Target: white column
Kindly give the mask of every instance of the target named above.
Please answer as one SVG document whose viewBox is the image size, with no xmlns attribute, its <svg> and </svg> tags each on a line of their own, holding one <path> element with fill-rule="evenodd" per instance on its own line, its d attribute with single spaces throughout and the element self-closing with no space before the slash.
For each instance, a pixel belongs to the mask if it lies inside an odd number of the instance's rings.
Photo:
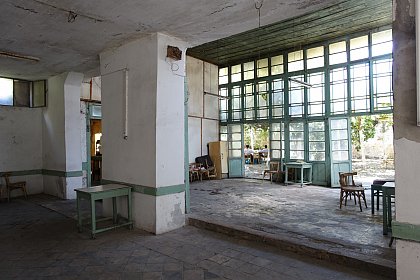
<svg viewBox="0 0 420 280">
<path fill-rule="evenodd" d="M 185 222 L 184 159 L 184 105 L 185 43 L 175 38 L 160 33 L 156 33 L 126 44 L 118 48 L 100 54 L 102 82 L 102 122 L 103 135 L 101 140 L 103 159 L 103 169 L 102 178 L 106 181 L 132 185 L 134 190 L 133 201 L 133 214 L 136 227 L 159 234 L 183 226 Z M 168 45 L 175 46 L 183 51 L 181 61 L 173 61 L 166 57 Z"/>
<path fill-rule="evenodd" d="M 75 194 L 74 189 L 82 187 L 82 161 L 80 152 L 81 148 L 80 103 L 80 97 L 83 74 L 72 72 L 68 72 L 48 79 L 48 83 L 47 106 L 44 111 L 43 142 L 43 163 L 44 185 L 44 192 L 56 196 L 67 199 L 71 199 L 75 198 Z"/>
</svg>

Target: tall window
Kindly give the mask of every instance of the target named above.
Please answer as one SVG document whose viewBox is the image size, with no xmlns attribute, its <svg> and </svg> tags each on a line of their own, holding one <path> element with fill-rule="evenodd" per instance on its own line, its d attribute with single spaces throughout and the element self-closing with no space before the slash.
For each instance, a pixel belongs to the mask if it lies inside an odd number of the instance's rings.
<svg viewBox="0 0 420 280">
<path fill-rule="evenodd" d="M 330 88 L 331 110 L 331 115 L 338 114 L 343 114 L 347 112 L 347 71 L 346 67 L 335 69 L 330 71 Z"/>
<path fill-rule="evenodd" d="M 392 88 L 392 59 L 388 59 L 378 60 L 373 62 L 373 87 L 374 109 L 375 111 L 380 110 L 385 110 L 392 109 L 393 105 Z"/>
<path fill-rule="evenodd" d="M 269 86 L 268 82 L 264 81 L 257 83 L 257 118 L 260 119 L 264 119 L 268 118 L 268 114 L 269 94 L 269 90 L 268 86 Z"/>
<path fill-rule="evenodd" d="M 301 122 L 298 122 L 294 123 L 290 123 L 289 125 L 290 151 L 290 159 L 297 160 L 303 160 L 304 158 L 304 124 Z"/>
<path fill-rule="evenodd" d="M 275 118 L 282 118 L 284 113 L 284 86 L 283 79 L 276 79 L 272 81 L 272 117 Z"/>
<path fill-rule="evenodd" d="M 255 117 L 255 111 L 254 92 L 254 85 L 253 83 L 249 83 L 244 86 L 245 104 L 244 108 L 245 112 L 245 119 L 248 120 L 253 120 Z"/>
<path fill-rule="evenodd" d="M 309 138 L 309 160 L 312 161 L 325 161 L 325 126 L 324 122 L 311 122 L 308 124 Z"/>
<path fill-rule="evenodd" d="M 301 76 L 295 76 L 290 78 L 293 79 L 289 81 L 289 115 L 292 117 L 302 117 L 304 113 L 304 89 L 303 85 L 292 80 L 294 79 L 295 80 L 303 81 L 303 75 L 299 75 Z"/>
<path fill-rule="evenodd" d="M 324 115 L 325 109 L 325 84 L 324 80 L 325 80 L 324 72 L 319 72 L 317 73 L 312 73 L 308 75 L 308 83 L 312 85 L 312 87 L 308 88 L 308 116 L 320 116 Z"/>
<path fill-rule="evenodd" d="M 228 119 L 228 100 L 225 98 L 219 100 L 220 112 L 220 121 L 227 121 Z M 228 97 L 228 92 L 227 88 L 224 87 L 219 89 L 219 95 L 224 97 Z"/>
<path fill-rule="evenodd" d="M 369 63 L 361 63 L 363 64 L 358 64 L 350 66 L 350 74 L 351 96 L 351 104 L 352 112 L 370 112 L 370 101 L 369 78 Z"/>
<path fill-rule="evenodd" d="M 232 120 L 236 121 L 242 119 L 242 94 L 242 90 L 240 86 L 234 86 L 231 91 L 232 91 L 231 95 L 232 113 Z"/>
<path fill-rule="evenodd" d="M 276 122 L 277 123 L 271 123 L 270 130 L 271 138 L 270 145 L 271 155 L 270 153 L 270 158 L 275 159 L 279 159 L 284 157 L 284 123 L 280 123 Z"/>
</svg>

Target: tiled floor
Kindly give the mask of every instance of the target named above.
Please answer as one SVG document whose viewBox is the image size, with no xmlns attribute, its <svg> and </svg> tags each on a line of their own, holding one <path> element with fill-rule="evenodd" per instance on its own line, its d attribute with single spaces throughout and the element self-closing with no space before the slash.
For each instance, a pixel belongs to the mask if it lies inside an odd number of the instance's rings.
<svg viewBox="0 0 420 280">
<path fill-rule="evenodd" d="M 370 190 L 365 190 L 369 208 L 363 208 L 363 212 L 351 201 L 341 209 L 339 209 L 339 189 L 311 186 L 300 187 L 295 185 L 284 185 L 261 180 L 243 179 L 226 179 L 209 181 L 194 182 L 190 185 L 191 193 L 191 214 L 195 217 L 203 217 L 207 220 L 244 227 L 264 233 L 290 235 L 305 241 L 310 241 L 321 244 L 336 250 L 344 248 L 360 254 L 381 258 L 391 262 L 395 262 L 395 249 L 388 247 L 390 237 L 382 235 L 382 210 L 377 211 L 372 216 L 370 205 Z"/>
<path fill-rule="evenodd" d="M 377 276 L 356 271 L 342 266 L 334 265 L 288 253 L 280 253 L 266 246 L 234 239 L 188 226 L 169 233 L 156 236 L 137 230 L 121 229 L 100 234 L 92 241 L 87 233 L 77 233 L 75 222 L 68 213 L 64 215 L 48 209 L 48 198 L 35 197 L 28 201 L 15 199 L 10 203 L 0 202 L 0 279 L 187 279 L 195 280 L 204 279 L 358 279 L 382 279 Z M 65 212 L 70 209 L 68 200 L 62 209 L 51 201 L 49 205 L 54 205 L 57 211 Z M 43 207 L 38 204 L 47 205 Z"/>
</svg>

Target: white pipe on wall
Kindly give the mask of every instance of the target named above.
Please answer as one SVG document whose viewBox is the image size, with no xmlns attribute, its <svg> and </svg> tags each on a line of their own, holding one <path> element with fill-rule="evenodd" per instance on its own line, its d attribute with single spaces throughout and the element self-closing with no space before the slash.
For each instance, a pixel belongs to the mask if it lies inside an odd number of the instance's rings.
<svg viewBox="0 0 420 280">
<path fill-rule="evenodd" d="M 415 15 L 416 35 L 416 76 L 417 96 L 417 126 L 420 126 L 420 25 L 420 18 L 419 20 L 420 14 L 420 5 L 418 1 L 416 1 L 415 4 Z"/>
<path fill-rule="evenodd" d="M 128 137 L 128 69 L 125 69 L 124 72 L 124 102 L 125 107 L 124 122 L 124 130 L 123 137 L 126 141 Z"/>
</svg>

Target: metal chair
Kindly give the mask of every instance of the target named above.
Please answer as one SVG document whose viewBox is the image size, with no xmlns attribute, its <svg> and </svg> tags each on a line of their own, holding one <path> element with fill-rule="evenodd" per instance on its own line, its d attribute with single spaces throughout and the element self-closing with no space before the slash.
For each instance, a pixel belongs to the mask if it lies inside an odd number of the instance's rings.
<svg viewBox="0 0 420 280">
<path fill-rule="evenodd" d="M 11 173 L 3 173 L 2 177 L 4 177 L 6 185 L 6 189 L 8 198 L 8 202 L 10 202 L 10 195 L 11 191 L 19 189 L 21 189 L 25 197 L 26 200 L 27 198 L 26 182 L 25 181 L 15 182 L 10 182 L 10 179 Z"/>
</svg>

